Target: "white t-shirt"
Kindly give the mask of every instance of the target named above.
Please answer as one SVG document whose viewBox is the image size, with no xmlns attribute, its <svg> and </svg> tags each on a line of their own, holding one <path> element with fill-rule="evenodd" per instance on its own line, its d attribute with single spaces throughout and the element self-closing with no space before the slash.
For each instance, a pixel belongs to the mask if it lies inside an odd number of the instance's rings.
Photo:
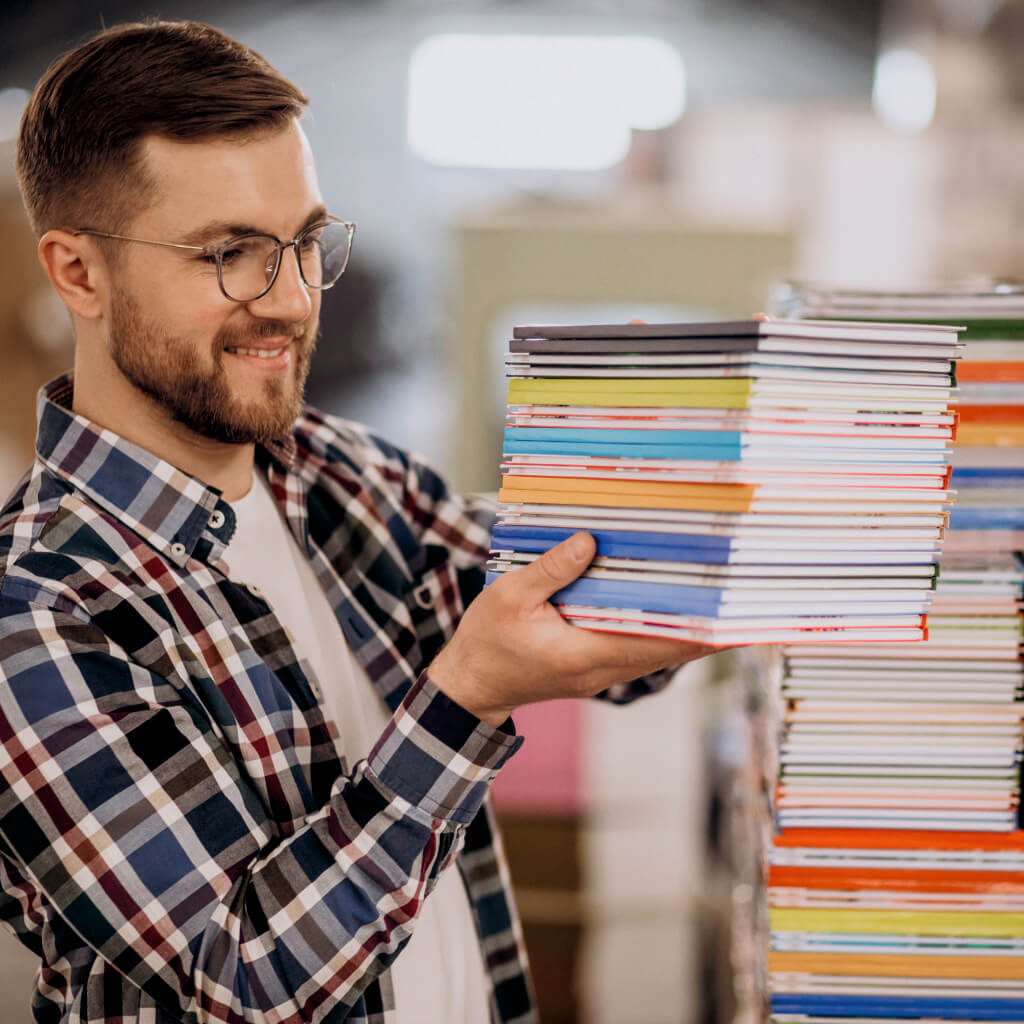
<svg viewBox="0 0 1024 1024">
<path fill-rule="evenodd" d="M 256 586 L 293 637 L 295 651 L 312 665 L 326 710 L 339 728 L 338 750 L 350 767 L 367 755 L 392 715 L 349 647 L 307 557 L 298 547 L 261 474 L 256 473 L 249 494 L 232 504 L 238 524 L 225 555 L 234 581 Z M 489 981 L 485 973 L 479 941 L 466 890 L 454 866 L 441 874 L 436 887 L 425 902 L 411 937 L 391 967 L 399 1024 L 480 1024 L 489 1020 Z"/>
</svg>

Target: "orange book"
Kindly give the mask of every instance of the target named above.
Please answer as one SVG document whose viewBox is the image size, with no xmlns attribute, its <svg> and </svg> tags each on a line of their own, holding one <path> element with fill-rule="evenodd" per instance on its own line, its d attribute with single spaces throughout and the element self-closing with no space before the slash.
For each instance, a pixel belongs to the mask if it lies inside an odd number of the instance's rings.
<svg viewBox="0 0 1024 1024">
<path fill-rule="evenodd" d="M 888 954 L 840 953 L 817 953 L 770 951 L 768 965 L 772 973 L 800 973 L 849 976 L 869 976 L 907 978 L 948 978 L 1006 980 L 1020 980 L 1024 973 L 1024 956 L 1000 955 L 985 956 L 920 954 L 895 956 Z"/>
<path fill-rule="evenodd" d="M 519 475 L 504 475 L 499 497 L 501 502 L 527 502 L 611 506 L 734 511 L 748 511 L 757 490 L 755 486 L 736 484 L 707 484 L 648 481 L 630 481 L 595 478 L 551 477 Z"/>
<path fill-rule="evenodd" d="M 794 848 L 808 847 L 814 848 L 899 849 L 932 850 L 997 850 L 1024 851 L 1024 829 L 1006 833 L 907 830 L 835 829 L 802 829 L 790 828 L 775 836 L 772 843 L 777 847 Z"/>
<path fill-rule="evenodd" d="M 1024 382 L 1024 361 L 960 361 L 956 367 L 956 375 L 958 382 L 983 382 L 987 383 L 1010 382 Z"/>
<path fill-rule="evenodd" d="M 750 500 L 727 498 L 677 498 L 641 495 L 581 493 L 577 490 L 543 490 L 537 489 L 504 487 L 499 490 L 498 501 L 508 503 L 570 504 L 585 504 L 591 506 L 705 511 L 746 512 L 750 510 Z"/>
<path fill-rule="evenodd" d="M 724 483 L 689 483 L 691 482 L 611 479 L 607 477 L 537 476 L 510 474 L 502 477 L 504 487 L 519 489 L 548 490 L 662 496 L 724 497 L 750 502 L 758 489 L 755 485 Z"/>
<path fill-rule="evenodd" d="M 850 890 L 874 890 L 933 893 L 947 893 L 1024 894 L 1024 876 L 1016 867 L 1005 871 L 989 870 L 901 869 L 893 868 L 837 867 L 771 865 L 768 874 L 768 885 L 809 889 Z"/>
<path fill-rule="evenodd" d="M 1024 423 L 1024 405 L 1004 404 L 961 404 L 957 411 L 961 428 L 966 424 L 995 423 Z"/>
</svg>

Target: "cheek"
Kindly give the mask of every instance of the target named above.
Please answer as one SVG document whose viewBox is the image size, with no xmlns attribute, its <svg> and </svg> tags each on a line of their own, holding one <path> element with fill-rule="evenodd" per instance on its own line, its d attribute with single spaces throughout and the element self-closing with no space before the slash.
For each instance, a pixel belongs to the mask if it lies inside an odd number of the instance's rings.
<svg viewBox="0 0 1024 1024">
<path fill-rule="evenodd" d="M 186 290 L 169 285 L 165 288 L 135 291 L 134 300 L 136 307 L 146 320 L 160 327 L 165 333 L 177 337 L 186 337 L 216 332 L 230 310 L 224 310 L 222 306 L 223 298 L 219 303 L 198 289 Z"/>
<path fill-rule="evenodd" d="M 224 348 L 231 333 L 232 315 L 237 312 L 237 307 L 224 308 L 218 304 L 210 303 L 204 305 L 181 300 L 167 305 L 163 312 L 166 333 L 176 339 L 179 344 L 193 350 L 201 357 L 211 355 L 214 360 L 219 362 Z"/>
</svg>

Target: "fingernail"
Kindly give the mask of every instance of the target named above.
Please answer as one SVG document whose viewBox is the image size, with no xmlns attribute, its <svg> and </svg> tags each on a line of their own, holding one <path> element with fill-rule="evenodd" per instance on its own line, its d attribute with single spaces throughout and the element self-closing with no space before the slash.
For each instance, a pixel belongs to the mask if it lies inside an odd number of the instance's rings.
<svg viewBox="0 0 1024 1024">
<path fill-rule="evenodd" d="M 589 547 L 586 537 L 578 534 L 571 538 L 569 544 L 569 554 L 572 560 L 579 562 L 586 560 L 589 554 Z"/>
</svg>

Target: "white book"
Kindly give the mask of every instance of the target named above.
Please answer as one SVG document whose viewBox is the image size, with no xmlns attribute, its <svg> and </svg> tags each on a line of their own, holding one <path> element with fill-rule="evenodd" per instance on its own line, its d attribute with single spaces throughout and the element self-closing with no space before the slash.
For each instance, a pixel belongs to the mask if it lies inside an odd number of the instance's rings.
<svg viewBox="0 0 1024 1024">
<path fill-rule="evenodd" d="M 944 526 L 946 517 L 943 513 L 933 514 L 913 513 L 901 515 L 879 514 L 868 509 L 856 514 L 822 513 L 811 515 L 796 513 L 755 513 L 632 508 L 628 509 L 585 505 L 569 505 L 530 503 L 499 503 L 499 514 L 505 522 L 517 516 L 552 515 L 567 517 L 583 516 L 599 520 L 619 520 L 634 523 L 652 522 L 660 525 L 652 527 L 660 529 L 662 524 L 708 523 L 713 525 L 742 526 L 794 526 L 802 529 L 807 526 L 863 527 L 884 526 Z"/>
</svg>

